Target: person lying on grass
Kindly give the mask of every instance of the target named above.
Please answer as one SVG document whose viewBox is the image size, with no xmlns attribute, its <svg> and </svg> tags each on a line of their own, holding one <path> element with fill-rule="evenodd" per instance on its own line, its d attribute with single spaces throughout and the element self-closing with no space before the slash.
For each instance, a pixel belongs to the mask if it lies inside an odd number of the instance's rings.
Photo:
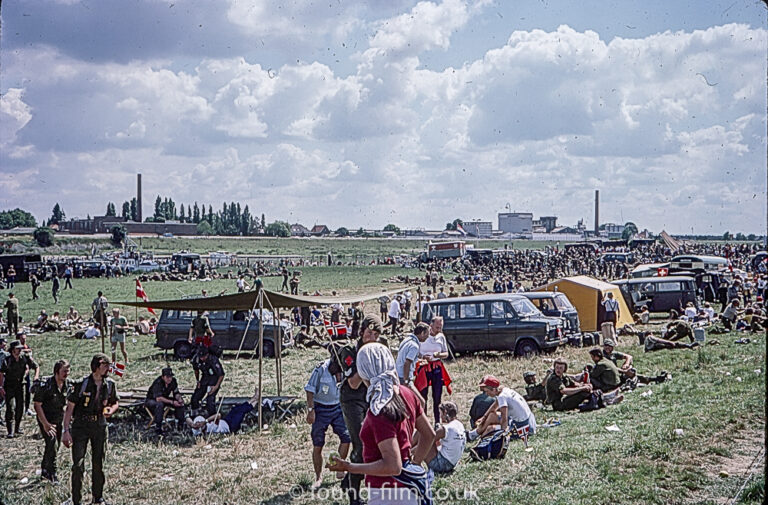
<svg viewBox="0 0 768 505">
<path fill-rule="evenodd" d="M 258 387 L 256 387 L 253 396 L 247 401 L 233 407 L 226 416 L 222 417 L 220 413 L 213 414 L 207 418 L 200 416 L 193 418 L 187 417 L 185 421 L 187 426 L 191 428 L 193 435 L 200 436 L 203 432 L 207 434 L 216 433 L 235 433 L 239 430 L 246 415 L 255 408 L 260 400 L 260 393 Z"/>
</svg>

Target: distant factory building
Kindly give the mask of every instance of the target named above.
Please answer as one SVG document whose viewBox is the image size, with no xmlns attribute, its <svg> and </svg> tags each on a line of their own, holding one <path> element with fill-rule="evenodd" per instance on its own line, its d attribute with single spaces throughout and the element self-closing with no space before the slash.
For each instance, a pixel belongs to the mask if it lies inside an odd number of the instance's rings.
<svg viewBox="0 0 768 505">
<path fill-rule="evenodd" d="M 478 220 L 474 221 L 463 221 L 463 227 L 464 231 L 469 235 L 480 238 L 491 238 L 493 233 L 491 221 L 485 221 Z"/>
<path fill-rule="evenodd" d="M 502 233 L 521 234 L 530 234 L 533 230 L 533 213 L 523 213 L 511 212 L 509 213 L 498 213 L 498 228 Z"/>
</svg>

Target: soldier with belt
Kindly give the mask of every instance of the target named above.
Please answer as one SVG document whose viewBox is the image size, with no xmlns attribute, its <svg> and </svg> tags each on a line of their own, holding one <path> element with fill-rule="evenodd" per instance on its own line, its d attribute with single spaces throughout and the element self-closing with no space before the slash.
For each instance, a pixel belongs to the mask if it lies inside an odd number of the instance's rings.
<svg viewBox="0 0 768 505">
<path fill-rule="evenodd" d="M 210 353 L 208 347 L 202 346 L 198 352 L 197 359 L 193 361 L 194 372 L 197 383 L 191 399 L 191 409 L 198 409 L 201 401 L 205 396 L 206 399 L 206 408 L 209 415 L 213 415 L 216 411 L 216 395 L 223 381 L 225 373 L 221 364 L 218 358 Z"/>
<path fill-rule="evenodd" d="M 9 345 L 10 355 L 4 359 L 0 371 L 0 397 L 4 397 L 6 402 L 6 409 L 5 418 L 8 438 L 12 438 L 16 435 L 22 434 L 21 423 L 24 413 L 24 380 L 29 369 L 38 370 L 38 366 L 30 356 L 22 353 L 22 344 L 17 339 Z"/>
<path fill-rule="evenodd" d="M 191 323 L 188 337 L 188 341 L 193 344 L 200 345 L 207 348 L 211 346 L 214 334 L 210 326 L 209 320 L 206 314 L 202 311 L 198 311 L 197 315 Z"/>
<path fill-rule="evenodd" d="M 4 305 L 5 310 L 6 308 L 7 323 L 9 335 L 15 336 L 18 331 L 18 324 L 19 320 L 18 309 L 18 300 L 19 299 L 15 298 L 13 291 L 8 294 L 8 299 Z"/>
<path fill-rule="evenodd" d="M 62 421 L 70 385 L 68 378 L 70 366 L 66 360 L 59 360 L 54 364 L 53 375 L 46 380 L 34 394 L 34 406 L 41 434 L 45 442 L 45 448 L 42 463 L 42 477 L 54 483 L 58 483 L 56 472 L 56 458 L 59 445 L 62 435 Z"/>
<path fill-rule="evenodd" d="M 85 468 L 84 460 L 88 443 L 91 443 L 92 467 L 92 495 L 94 504 L 105 503 L 103 496 L 105 477 L 103 469 L 108 436 L 107 419 L 115 413 L 119 406 L 116 388 L 114 382 L 106 377 L 109 371 L 110 359 L 106 354 L 98 353 L 93 356 L 90 366 L 92 373 L 74 384 L 67 398 L 67 406 L 63 421 L 63 433 L 62 440 L 66 448 L 72 447 L 72 500 L 74 505 L 80 505 L 82 497 L 82 485 Z"/>
</svg>

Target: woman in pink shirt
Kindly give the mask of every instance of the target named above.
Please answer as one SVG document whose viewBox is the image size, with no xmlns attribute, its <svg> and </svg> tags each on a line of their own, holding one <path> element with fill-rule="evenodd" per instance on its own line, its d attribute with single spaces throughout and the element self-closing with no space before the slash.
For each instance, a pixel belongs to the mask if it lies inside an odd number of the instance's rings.
<svg viewBox="0 0 768 505">
<path fill-rule="evenodd" d="M 363 444 L 363 463 L 354 463 L 334 457 L 329 470 L 364 474 L 369 493 L 368 505 L 417 505 L 428 502 L 424 495 L 429 493 L 424 469 L 420 466 L 433 442 L 435 434 L 429 419 L 425 414 L 420 400 L 416 393 L 409 388 L 399 385 L 394 359 L 388 347 L 378 343 L 369 343 L 360 348 L 357 357 L 357 372 L 368 387 L 369 409 L 359 435 Z M 415 448 L 412 443 L 414 431 L 418 431 L 420 442 Z"/>
</svg>

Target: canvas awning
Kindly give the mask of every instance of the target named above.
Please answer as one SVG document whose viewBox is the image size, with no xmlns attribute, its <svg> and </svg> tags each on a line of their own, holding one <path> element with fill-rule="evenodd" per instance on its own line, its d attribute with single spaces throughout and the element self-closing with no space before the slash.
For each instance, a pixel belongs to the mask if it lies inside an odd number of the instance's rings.
<svg viewBox="0 0 768 505">
<path fill-rule="evenodd" d="M 144 308 L 193 311 L 249 310 L 254 308 L 258 295 L 258 289 L 250 291 L 227 295 L 209 297 L 185 298 L 168 300 L 138 301 L 123 301 L 113 302 L 114 304 Z M 272 308 L 288 308 L 314 306 L 325 306 L 335 304 L 348 304 L 376 299 L 384 295 L 389 296 L 403 292 L 407 287 L 395 290 L 375 293 L 367 293 L 358 295 L 336 296 L 299 296 L 264 290 L 265 299 Z"/>
</svg>

